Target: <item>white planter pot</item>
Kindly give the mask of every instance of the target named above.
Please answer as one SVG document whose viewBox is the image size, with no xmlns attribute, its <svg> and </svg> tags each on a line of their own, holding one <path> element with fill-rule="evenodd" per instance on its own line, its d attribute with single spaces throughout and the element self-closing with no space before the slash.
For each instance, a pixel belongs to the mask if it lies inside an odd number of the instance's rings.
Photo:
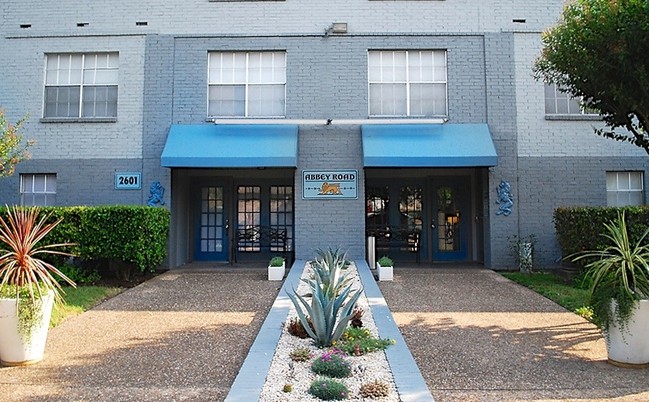
<svg viewBox="0 0 649 402">
<path fill-rule="evenodd" d="M 623 366 L 645 366 L 649 365 L 649 327 L 649 300 L 640 300 L 636 305 L 628 324 L 624 331 L 621 331 L 619 327 L 614 323 L 611 324 L 606 335 L 607 341 L 608 359 L 611 364 Z"/>
<path fill-rule="evenodd" d="M 392 281 L 393 279 L 393 267 L 391 266 L 381 266 L 377 261 L 376 266 L 377 268 L 379 281 Z"/>
<path fill-rule="evenodd" d="M 43 359 L 50 320 L 54 299 L 53 292 L 50 291 L 43 299 L 41 316 L 39 321 L 33 330 L 29 339 L 24 339 L 24 335 L 19 332 L 16 299 L 0 298 L 0 364 L 4 366 L 20 366 L 36 363 Z"/>
<path fill-rule="evenodd" d="M 276 267 L 270 266 L 268 266 L 268 280 L 271 281 L 279 281 L 283 280 L 285 273 L 285 262 L 280 266 Z"/>
</svg>

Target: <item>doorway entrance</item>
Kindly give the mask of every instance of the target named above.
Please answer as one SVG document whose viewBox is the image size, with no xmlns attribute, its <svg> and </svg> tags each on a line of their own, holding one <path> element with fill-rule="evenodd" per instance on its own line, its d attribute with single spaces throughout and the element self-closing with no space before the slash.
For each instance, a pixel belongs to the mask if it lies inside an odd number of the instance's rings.
<svg viewBox="0 0 649 402">
<path fill-rule="evenodd" d="M 375 177 L 371 172 L 366 172 L 366 235 L 375 237 L 376 256 L 388 255 L 395 261 L 426 262 L 441 262 L 446 261 L 457 262 L 468 261 L 473 257 L 472 248 L 473 227 L 471 216 L 476 215 L 471 202 L 473 192 L 471 175 L 443 176 L 424 176 L 417 178 L 396 177 L 388 178 Z"/>
<path fill-rule="evenodd" d="M 283 256 L 288 262 L 292 261 L 294 224 L 293 210 L 294 206 L 293 185 L 285 180 L 272 180 L 228 178 L 216 180 L 204 180 L 195 184 L 192 191 L 195 195 L 194 207 L 195 215 L 194 224 L 193 259 L 199 261 L 216 261 L 227 262 L 268 260 L 275 255 Z"/>
</svg>

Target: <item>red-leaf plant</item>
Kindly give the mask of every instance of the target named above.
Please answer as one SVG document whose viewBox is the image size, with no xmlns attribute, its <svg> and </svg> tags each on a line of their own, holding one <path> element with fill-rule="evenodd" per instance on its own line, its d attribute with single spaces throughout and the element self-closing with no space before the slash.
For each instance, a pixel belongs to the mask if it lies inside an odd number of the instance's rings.
<svg viewBox="0 0 649 402">
<path fill-rule="evenodd" d="M 37 299 L 43 297 L 43 291 L 53 291 L 56 302 L 61 302 L 61 295 L 64 291 L 54 275 L 57 275 L 71 286 L 76 287 L 75 283 L 55 267 L 49 263 L 40 259 L 38 255 L 53 254 L 68 256 L 72 254 L 66 252 L 55 250 L 55 248 L 73 245 L 69 243 L 63 243 L 40 246 L 37 244 L 61 222 L 62 218 L 52 223 L 47 223 L 50 214 L 45 215 L 38 219 L 41 209 L 37 207 L 31 207 L 27 208 L 15 206 L 11 208 L 7 207 L 7 218 L 3 219 L 0 215 L 0 292 L 6 287 L 15 287 L 17 305 L 21 299 L 20 294 L 27 291 L 34 306 Z"/>
</svg>

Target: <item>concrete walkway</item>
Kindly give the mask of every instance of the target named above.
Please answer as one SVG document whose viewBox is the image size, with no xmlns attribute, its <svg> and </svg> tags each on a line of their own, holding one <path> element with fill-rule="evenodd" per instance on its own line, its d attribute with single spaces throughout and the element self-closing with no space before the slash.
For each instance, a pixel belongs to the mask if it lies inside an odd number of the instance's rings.
<svg viewBox="0 0 649 402">
<path fill-rule="evenodd" d="M 220 267 L 209 270 L 181 270 L 168 272 L 112 298 L 92 310 L 65 322 L 50 332 L 44 361 L 29 367 L 0 368 L 0 401 L 223 401 L 282 283 L 266 281 L 266 269 L 243 269 L 231 270 Z"/>
<path fill-rule="evenodd" d="M 165 273 L 102 304 L 93 310 L 69 320 L 50 332 L 45 360 L 37 365 L 21 368 L 0 368 L 0 401 L 222 401 L 227 394 L 279 290 L 280 282 L 267 282 L 265 269 L 218 269 L 208 271 L 181 270 Z M 490 271 L 481 269 L 397 269 L 394 282 L 381 282 L 379 286 L 428 387 L 436 401 L 517 401 L 584 400 L 649 401 L 649 371 L 618 368 L 607 364 L 603 339 L 594 326 L 535 293 L 517 285 Z"/>
<path fill-rule="evenodd" d="M 625 369 L 612 366 L 606 362 L 606 350 L 603 338 L 595 326 L 534 292 L 518 285 L 491 271 L 482 269 L 395 269 L 395 280 L 391 282 L 380 282 L 379 286 L 436 402 L 458 401 L 649 401 L 649 370 Z"/>
</svg>

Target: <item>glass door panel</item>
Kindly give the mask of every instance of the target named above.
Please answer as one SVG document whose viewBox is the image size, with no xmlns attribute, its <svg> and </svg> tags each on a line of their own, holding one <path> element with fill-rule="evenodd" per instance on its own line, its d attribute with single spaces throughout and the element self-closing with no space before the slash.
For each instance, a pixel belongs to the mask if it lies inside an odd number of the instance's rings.
<svg viewBox="0 0 649 402">
<path fill-rule="evenodd" d="M 240 184 L 236 188 L 237 197 L 235 214 L 237 218 L 235 232 L 236 239 L 235 244 L 236 257 L 234 261 L 242 261 L 265 260 L 274 255 L 281 255 L 288 258 L 293 249 L 294 215 L 293 186 L 265 183 Z"/>
<path fill-rule="evenodd" d="M 404 261 L 419 261 L 421 250 L 421 235 L 423 220 L 422 186 L 412 185 L 401 185 L 396 181 L 383 185 L 369 185 L 366 189 L 366 230 L 367 236 L 374 236 L 377 256 L 388 255 L 394 259 Z"/>
<path fill-rule="evenodd" d="M 389 187 L 387 186 L 366 187 L 366 230 L 368 234 L 378 238 L 383 237 L 390 231 L 390 200 Z"/>
<path fill-rule="evenodd" d="M 468 255 L 467 249 L 468 241 L 466 226 L 466 222 L 462 219 L 466 216 L 465 209 L 466 201 L 458 180 L 435 181 L 433 187 L 433 210 L 435 211 L 432 216 L 433 221 L 431 225 L 432 231 L 433 250 L 434 250 L 433 260 L 444 261 L 465 259 Z"/>
<path fill-rule="evenodd" d="M 399 213 L 400 219 L 399 232 L 398 236 L 401 240 L 400 251 L 416 252 L 420 252 L 419 248 L 421 244 L 422 218 L 422 188 L 415 186 L 405 186 L 400 189 Z"/>
<path fill-rule="evenodd" d="M 224 196 L 224 188 L 221 186 L 205 186 L 200 188 L 200 203 L 195 258 L 198 260 L 227 260 L 228 256 L 228 243 L 227 234 L 228 224 L 225 211 Z"/>
<path fill-rule="evenodd" d="M 293 186 L 270 186 L 270 198 L 269 202 L 270 220 L 270 226 L 271 232 L 279 235 L 270 237 L 270 248 L 271 252 L 292 251 L 293 227 Z"/>
<path fill-rule="evenodd" d="M 238 240 L 237 245 L 238 251 L 255 252 L 260 251 L 261 212 L 261 188 L 258 186 L 239 186 L 237 190 L 237 222 Z"/>
</svg>

